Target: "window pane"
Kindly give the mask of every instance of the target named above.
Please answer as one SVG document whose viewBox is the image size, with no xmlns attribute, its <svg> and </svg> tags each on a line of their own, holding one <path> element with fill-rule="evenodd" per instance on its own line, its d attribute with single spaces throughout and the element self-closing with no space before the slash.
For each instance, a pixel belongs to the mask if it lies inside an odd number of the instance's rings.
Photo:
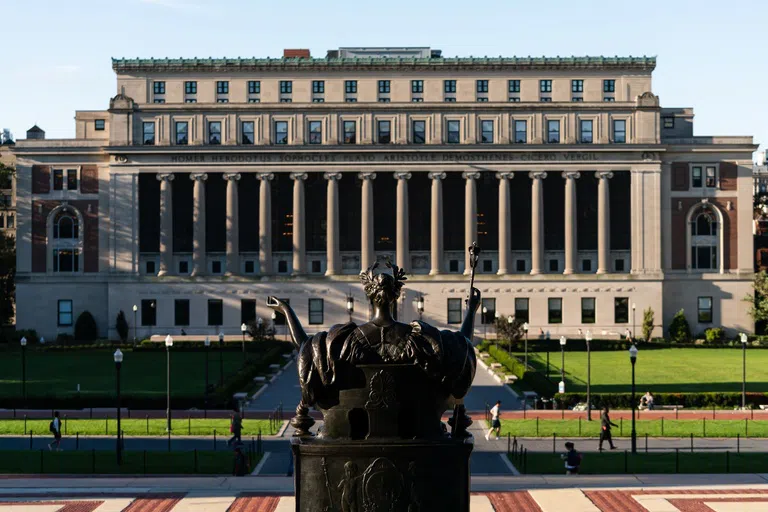
<svg viewBox="0 0 768 512">
<path fill-rule="evenodd" d="M 287 144 L 288 140 L 288 123 L 285 121 L 275 121 L 275 144 Z"/>
<path fill-rule="evenodd" d="M 706 169 L 706 187 L 712 188 L 716 186 L 716 171 L 715 167 L 709 166 Z"/>
<path fill-rule="evenodd" d="M 448 311 L 448 315 L 447 322 L 450 324 L 458 324 L 462 322 L 461 313 L 461 300 L 463 299 L 457 298 L 447 298 Z"/>
<path fill-rule="evenodd" d="M 322 121 L 310 121 L 309 126 L 309 144 L 322 144 Z"/>
<path fill-rule="evenodd" d="M 481 316 L 481 323 L 485 325 L 493 324 L 495 320 L 496 306 L 496 298 L 483 298 L 480 310 Z"/>
<path fill-rule="evenodd" d="M 614 143 L 626 143 L 626 120 L 614 120 Z"/>
<path fill-rule="evenodd" d="M 493 121 L 487 120 L 481 121 L 481 143 L 493 143 L 494 139 L 494 135 L 493 133 L 494 129 L 494 125 Z"/>
<path fill-rule="evenodd" d="M 356 121 L 344 121 L 343 126 L 344 133 L 344 137 L 343 142 L 346 144 L 356 144 Z"/>
<path fill-rule="evenodd" d="M 515 319 L 525 322 L 529 321 L 529 298 L 516 298 L 514 303 L 515 307 L 514 314 Z"/>
<path fill-rule="evenodd" d="M 425 121 L 413 121 L 413 140 L 414 144 L 425 144 Z"/>
<path fill-rule="evenodd" d="M 175 326 L 189 326 L 189 300 L 182 299 L 178 299 L 174 301 L 175 311 Z"/>
<path fill-rule="evenodd" d="M 515 136 L 514 143 L 527 143 L 527 121 L 523 120 L 516 120 L 515 123 Z"/>
<path fill-rule="evenodd" d="M 156 300 L 152 299 L 147 300 L 141 300 L 141 326 L 156 326 Z"/>
<path fill-rule="evenodd" d="M 389 144 L 391 141 L 391 121 L 383 120 L 378 122 L 378 143 L 383 144 Z"/>
<path fill-rule="evenodd" d="M 595 323 L 595 298 L 582 298 L 582 312 L 581 310 L 582 323 Z"/>
<path fill-rule="evenodd" d="M 53 174 L 53 190 L 63 190 L 63 169 L 54 169 Z"/>
<path fill-rule="evenodd" d="M 188 144 L 188 122 L 176 122 L 176 144 L 183 145 Z"/>
<path fill-rule="evenodd" d="M 324 314 L 324 304 L 323 299 L 309 299 L 309 324 L 322 324 L 324 320 L 323 318 Z"/>
<path fill-rule="evenodd" d="M 256 301 L 253 299 L 241 299 L 241 324 L 245 323 L 247 325 L 252 322 L 256 322 Z"/>
<path fill-rule="evenodd" d="M 77 169 L 68 169 L 67 172 L 67 190 L 77 190 Z"/>
<path fill-rule="evenodd" d="M 562 299 L 558 298 L 548 298 L 548 320 L 550 324 L 558 324 L 562 323 Z"/>
<path fill-rule="evenodd" d="M 692 186 L 695 187 L 700 188 L 702 185 L 702 168 L 700 167 L 693 167 L 692 170 Z"/>
<path fill-rule="evenodd" d="M 447 143 L 459 143 L 460 139 L 460 122 L 456 120 L 452 121 L 447 121 Z"/>
<path fill-rule="evenodd" d="M 209 122 L 209 134 L 208 132 L 209 140 L 209 144 L 217 145 L 221 143 L 221 122 L 215 121 L 217 122 Z"/>
<path fill-rule="evenodd" d="M 153 145 L 155 141 L 155 122 L 143 122 L 143 145 Z"/>
<path fill-rule="evenodd" d="M 242 144 L 254 144 L 255 137 L 254 130 L 254 122 L 242 122 Z"/>
<path fill-rule="evenodd" d="M 548 123 L 548 139 L 547 139 L 549 143 L 559 143 L 560 139 L 560 121 L 554 121 L 550 120 Z"/>
<path fill-rule="evenodd" d="M 712 297 L 698 297 L 698 321 L 702 323 L 712 323 Z"/>
<path fill-rule="evenodd" d="M 214 299 L 208 299 L 208 326 L 218 326 L 223 325 L 223 305 L 222 300 Z"/>
<path fill-rule="evenodd" d="M 629 298 L 614 298 L 614 306 L 615 324 L 629 323 Z"/>
<path fill-rule="evenodd" d="M 581 136 L 581 143 L 593 143 L 593 122 L 590 120 L 583 120 L 580 122 Z"/>
</svg>

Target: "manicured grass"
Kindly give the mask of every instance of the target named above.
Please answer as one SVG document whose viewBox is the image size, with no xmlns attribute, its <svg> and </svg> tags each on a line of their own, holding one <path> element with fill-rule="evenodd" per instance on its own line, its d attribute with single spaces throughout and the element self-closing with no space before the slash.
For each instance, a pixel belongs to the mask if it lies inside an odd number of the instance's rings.
<svg viewBox="0 0 768 512">
<path fill-rule="evenodd" d="M 172 435 L 213 435 L 214 429 L 219 436 L 229 436 L 230 419 L 172 419 Z M 105 435 L 116 435 L 117 420 L 113 417 L 109 419 L 70 419 L 62 418 L 62 434 L 66 436 L 75 436 L 78 432 L 80 436 Z M 28 435 L 30 431 L 36 436 L 50 436 L 49 429 L 50 420 L 30 420 L 17 419 L 13 420 L 0 420 L 0 435 Z M 121 428 L 126 436 L 166 435 L 166 420 L 161 418 L 147 419 L 121 419 Z M 262 435 L 275 435 L 280 426 L 275 424 L 271 430 L 269 420 L 244 419 L 243 424 L 243 436 L 255 436 L 261 431 Z"/>
<path fill-rule="evenodd" d="M 109 394 L 115 392 L 115 366 L 113 360 L 113 350 L 97 350 L 47 351 L 28 350 L 26 356 L 27 396 L 64 395 L 75 395 L 79 383 L 81 396 L 85 398 L 90 394 Z M 163 351 L 125 352 L 121 372 L 121 392 L 125 396 L 163 397 L 166 393 L 166 355 Z M 172 396 L 199 396 L 205 393 L 205 352 L 171 352 L 171 386 Z M 13 350 L 0 353 L 0 396 L 22 396 L 21 351 Z M 225 379 L 237 372 L 244 360 L 241 352 L 223 352 Z M 219 353 L 212 350 L 209 357 L 209 383 L 218 384 L 220 377 Z M 253 353 L 248 356 L 257 357 L 261 354 Z"/>
<path fill-rule="evenodd" d="M 685 348 L 674 348 L 643 351 L 641 345 L 636 365 L 636 382 L 639 395 L 649 390 L 653 392 L 740 392 L 742 384 L 742 353 L 740 349 L 726 348 L 699 349 Z M 627 351 L 602 351 L 591 353 L 591 392 L 596 393 L 629 393 L 631 384 L 631 367 Z M 747 351 L 747 391 L 764 391 L 768 386 L 768 350 L 756 349 Z M 566 350 L 565 354 L 566 392 L 586 392 L 587 364 L 587 352 L 570 352 Z M 553 343 L 553 350 L 550 354 L 550 374 L 553 381 L 560 381 L 561 352 Z M 542 371 L 546 370 L 546 353 L 529 353 L 529 363 Z M 517 357 L 523 355 L 516 352 Z"/>
<path fill-rule="evenodd" d="M 636 420 L 637 436 L 664 437 L 689 437 L 692 433 L 694 437 L 752 437 L 768 437 L 768 421 L 755 420 L 671 420 Z M 510 435 L 520 437 L 548 437 L 555 433 L 560 437 L 598 437 L 600 432 L 599 414 L 593 413 L 593 421 L 573 419 L 560 420 L 538 419 L 502 420 L 502 436 Z M 620 427 L 614 427 L 612 431 L 613 437 L 630 436 L 631 424 L 629 420 L 615 419 L 614 422 Z"/>
<path fill-rule="evenodd" d="M 123 464 L 118 466 L 115 451 L 73 451 L 51 452 L 47 450 L 33 451 L 0 451 L 0 473 L 15 474 L 136 474 L 232 474 L 234 459 L 233 452 L 229 451 L 143 452 L 131 451 L 123 453 Z M 256 454 L 251 457 L 251 469 L 260 461 L 261 455 Z"/>
<path fill-rule="evenodd" d="M 724 452 L 694 453 L 675 452 L 626 454 L 622 452 L 613 452 L 593 453 L 584 453 L 580 469 L 580 474 L 647 474 L 700 473 L 758 473 L 764 471 L 768 453 L 728 453 Z M 512 462 L 518 470 L 527 474 L 565 474 L 564 463 L 559 453 L 528 452 L 523 458 L 509 456 Z"/>
</svg>

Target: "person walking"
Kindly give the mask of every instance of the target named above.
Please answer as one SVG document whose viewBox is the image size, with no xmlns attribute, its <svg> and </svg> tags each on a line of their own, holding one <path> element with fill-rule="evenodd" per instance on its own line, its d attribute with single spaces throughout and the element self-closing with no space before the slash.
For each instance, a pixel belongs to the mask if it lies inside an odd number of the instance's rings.
<svg viewBox="0 0 768 512">
<path fill-rule="evenodd" d="M 61 425 L 60 416 L 58 411 L 55 411 L 53 420 L 49 423 L 49 430 L 53 435 L 54 439 L 48 446 L 49 451 L 53 451 L 53 446 L 55 445 L 57 451 L 61 451 L 60 447 L 61 439 Z"/>
<path fill-rule="evenodd" d="M 234 454 L 234 459 L 233 476 L 244 476 L 250 473 L 250 465 L 247 457 L 244 452 L 242 443 L 235 443 Z"/>
<path fill-rule="evenodd" d="M 498 440 L 500 436 L 500 430 L 501 426 L 500 419 L 500 409 L 501 401 L 497 401 L 495 405 L 490 409 L 491 417 L 491 429 L 487 432 L 486 436 L 486 440 L 490 440 L 491 433 L 495 431 L 496 435 L 496 439 Z"/>
<path fill-rule="evenodd" d="M 565 445 L 567 452 L 560 456 L 565 462 L 566 475 L 574 475 L 579 474 L 579 470 L 582 458 L 582 454 L 575 450 L 574 443 L 569 441 L 565 443 Z"/>
<path fill-rule="evenodd" d="M 230 432 L 234 435 L 228 440 L 227 445 L 229 446 L 236 442 L 237 443 L 241 443 L 242 420 L 237 410 L 236 409 L 231 417 Z"/>
<path fill-rule="evenodd" d="M 611 433 L 611 427 L 619 426 L 611 422 L 609 415 L 609 408 L 605 406 L 601 414 L 601 429 L 599 441 L 599 451 L 603 451 L 602 445 L 604 441 L 608 441 L 611 449 L 617 449 L 613 443 Z"/>
</svg>

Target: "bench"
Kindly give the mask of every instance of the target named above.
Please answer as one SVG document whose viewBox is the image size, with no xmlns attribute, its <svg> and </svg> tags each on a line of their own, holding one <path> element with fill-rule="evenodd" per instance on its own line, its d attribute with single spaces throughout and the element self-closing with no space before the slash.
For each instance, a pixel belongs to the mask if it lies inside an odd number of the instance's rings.
<svg viewBox="0 0 768 512">
<path fill-rule="evenodd" d="M 490 368 L 495 369 L 497 369 L 502 368 L 502 364 L 497 362 L 490 364 Z"/>
<path fill-rule="evenodd" d="M 681 405 L 662 405 L 660 406 L 655 406 L 655 409 L 670 410 L 677 410 L 682 409 L 685 407 Z"/>
<path fill-rule="evenodd" d="M 269 367 L 271 369 L 280 369 L 281 367 L 281 365 L 277 364 L 270 364 Z"/>
<path fill-rule="evenodd" d="M 255 382 L 266 382 L 267 378 L 264 376 L 257 376 L 252 380 Z"/>
<path fill-rule="evenodd" d="M 512 374 L 508 375 L 506 375 L 504 379 L 505 381 L 505 383 L 514 383 L 518 378 L 516 375 Z"/>
</svg>

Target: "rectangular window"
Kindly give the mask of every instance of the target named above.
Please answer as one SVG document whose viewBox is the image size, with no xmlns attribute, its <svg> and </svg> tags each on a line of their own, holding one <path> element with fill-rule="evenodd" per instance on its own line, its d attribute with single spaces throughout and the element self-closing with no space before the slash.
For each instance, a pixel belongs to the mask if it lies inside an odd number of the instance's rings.
<svg viewBox="0 0 768 512">
<path fill-rule="evenodd" d="M 291 94 L 292 92 L 292 81 L 280 81 L 279 84 L 279 90 L 281 94 Z"/>
<path fill-rule="evenodd" d="M 141 302 L 141 326 L 155 326 L 156 324 L 157 309 L 156 304 L 157 304 L 155 299 L 142 299 Z"/>
<path fill-rule="evenodd" d="M 478 97 L 475 99 L 479 102 L 488 102 L 488 98 L 486 97 Z"/>
<path fill-rule="evenodd" d="M 713 301 L 712 297 L 698 297 L 698 323 L 713 323 Z"/>
<path fill-rule="evenodd" d="M 379 80 L 378 83 L 378 89 L 379 93 L 390 93 L 390 80 Z"/>
<path fill-rule="evenodd" d="M 174 312 L 175 319 L 174 326 L 188 326 L 190 323 L 190 307 L 189 300 L 185 299 L 176 299 L 174 302 Z"/>
<path fill-rule="evenodd" d="M 345 93 L 350 94 L 358 93 L 357 92 L 357 81 L 355 80 L 346 80 L 345 83 Z"/>
<path fill-rule="evenodd" d="M 197 82 L 195 81 L 185 81 L 185 94 L 196 94 L 197 92 Z"/>
<path fill-rule="evenodd" d="M 6 219 L 7 219 L 7 226 L 5 227 L 11 228 L 15 227 L 15 217 L 13 214 L 9 214 Z"/>
<path fill-rule="evenodd" d="M 250 80 L 252 81 L 248 81 L 248 93 L 251 94 L 260 94 L 260 81 L 256 81 Z"/>
<path fill-rule="evenodd" d="M 625 262 L 623 258 L 620 258 L 615 260 L 615 271 L 618 272 L 624 272 L 625 270 Z"/>
<path fill-rule="evenodd" d="M 583 97 L 572 97 L 572 102 L 583 102 Z"/>
<path fill-rule="evenodd" d="M 481 120 L 481 143 L 490 144 L 494 142 L 494 122 L 491 120 Z"/>
<path fill-rule="evenodd" d="M 603 80 L 603 92 L 615 92 L 615 80 Z"/>
<path fill-rule="evenodd" d="M 480 310 L 481 314 L 481 323 L 485 325 L 492 324 L 494 323 L 496 310 L 495 308 L 496 302 L 496 298 L 482 298 L 481 306 Z"/>
<path fill-rule="evenodd" d="M 324 320 L 324 299 L 315 299 L 309 298 L 309 325 L 316 325 L 323 324 Z"/>
<path fill-rule="evenodd" d="M 626 120 L 613 120 L 613 143 L 626 143 Z"/>
<path fill-rule="evenodd" d="M 514 142 L 517 143 L 523 144 L 527 143 L 527 120 L 516 120 L 515 123 Z"/>
<path fill-rule="evenodd" d="M 245 273 L 247 274 L 251 274 L 255 273 L 255 264 L 254 260 L 246 260 L 245 263 Z"/>
<path fill-rule="evenodd" d="M 244 121 L 241 126 L 242 128 L 242 144 L 249 145 L 254 144 L 255 140 L 255 136 L 254 121 Z"/>
<path fill-rule="evenodd" d="M 352 103 L 357 102 L 357 98 L 349 97 L 345 99 L 345 102 Z"/>
<path fill-rule="evenodd" d="M 165 99 L 159 98 L 155 98 L 153 101 L 153 103 L 158 104 L 163 104 L 165 103 Z"/>
<path fill-rule="evenodd" d="M 413 99 L 412 97 L 412 102 L 423 102 L 423 98 L 421 97 L 414 97 Z"/>
<path fill-rule="evenodd" d="M 552 91 L 552 80 L 540 80 L 540 92 L 545 93 L 551 93 Z"/>
<path fill-rule="evenodd" d="M 662 117 L 663 127 L 663 128 L 668 129 L 672 129 L 674 128 L 674 124 L 675 118 L 670 116 L 664 116 L 666 117 Z"/>
<path fill-rule="evenodd" d="M 582 93 L 584 89 L 583 88 L 584 81 L 579 79 L 580 80 L 572 80 L 571 82 L 572 92 L 575 93 Z"/>
<path fill-rule="evenodd" d="M 67 190 L 77 190 L 77 169 L 67 169 Z"/>
<path fill-rule="evenodd" d="M 285 260 L 281 260 L 279 261 L 278 262 L 278 273 L 287 273 L 288 271 L 288 262 Z"/>
<path fill-rule="evenodd" d="M 519 272 L 525 272 L 526 270 L 526 261 L 523 259 L 517 259 L 516 262 L 516 271 Z"/>
<path fill-rule="evenodd" d="M 315 103 L 324 103 L 324 98 L 316 97 L 317 98 L 312 98 L 312 102 Z"/>
<path fill-rule="evenodd" d="M 218 98 L 217 101 L 217 103 L 223 104 L 228 103 L 228 99 L 226 98 Z"/>
<path fill-rule="evenodd" d="M 96 119 L 94 122 L 94 129 L 97 131 L 104 131 L 105 129 L 105 120 L 103 119 Z"/>
<path fill-rule="evenodd" d="M 521 321 L 525 322 L 529 321 L 529 298 L 515 298 L 514 307 L 514 318 Z"/>
<path fill-rule="evenodd" d="M 446 97 L 445 99 L 444 97 L 444 102 L 456 102 L 456 98 L 454 97 Z"/>
<path fill-rule="evenodd" d="M 712 188 L 716 187 L 716 168 L 713 166 L 706 166 L 706 176 L 705 187 Z"/>
<path fill-rule="evenodd" d="M 488 80 L 476 80 L 476 92 L 479 93 L 488 93 L 489 89 Z"/>
<path fill-rule="evenodd" d="M 694 166 L 692 169 L 692 187 L 697 188 L 701 188 L 703 183 L 702 174 L 702 167 Z"/>
<path fill-rule="evenodd" d="M 615 102 L 615 98 L 613 97 L 604 97 L 604 102 Z"/>
<path fill-rule="evenodd" d="M 448 315 L 447 322 L 449 324 L 460 324 L 462 321 L 462 304 L 461 306 L 462 299 L 458 298 L 447 298 Z"/>
<path fill-rule="evenodd" d="M 343 144 L 356 144 L 356 121 L 343 121 Z"/>
<path fill-rule="evenodd" d="M 508 92 L 513 93 L 520 93 L 521 91 L 520 84 L 520 80 L 509 80 L 508 83 Z"/>
<path fill-rule="evenodd" d="M 309 121 L 309 144 L 322 144 L 322 121 Z"/>
<path fill-rule="evenodd" d="M 377 140 L 379 144 L 389 144 L 391 141 L 391 122 L 388 120 L 378 120 L 378 138 Z"/>
<path fill-rule="evenodd" d="M 541 97 L 540 100 L 542 102 L 552 102 L 552 98 L 550 97 Z"/>
<path fill-rule="evenodd" d="M 53 169 L 53 191 L 63 190 L 63 185 L 64 181 L 63 174 L 63 169 Z"/>
<path fill-rule="evenodd" d="M 58 300 L 58 312 L 57 325 L 62 327 L 69 326 L 73 326 L 73 304 L 72 300 Z"/>
<path fill-rule="evenodd" d="M 324 81 L 320 80 L 316 80 L 312 82 L 312 92 L 315 94 L 323 94 L 324 92 Z"/>
<path fill-rule="evenodd" d="M 177 145 L 188 145 L 188 122 L 175 122 L 175 135 L 176 133 L 175 141 Z"/>
<path fill-rule="evenodd" d="M 562 298 L 548 298 L 548 323 L 553 324 L 562 324 Z"/>
<path fill-rule="evenodd" d="M 458 272 L 459 270 L 459 264 L 458 260 L 452 259 L 450 260 L 449 261 L 449 272 L 454 273 Z"/>
<path fill-rule="evenodd" d="M 221 145 L 221 121 L 210 121 L 208 124 L 208 143 L 212 145 Z"/>
<path fill-rule="evenodd" d="M 550 143 L 560 143 L 560 120 L 549 120 L 547 123 L 548 132 L 547 137 L 547 141 Z"/>
<path fill-rule="evenodd" d="M 275 144 L 288 144 L 288 121 L 275 121 Z"/>
<path fill-rule="evenodd" d="M 588 259 L 584 259 L 583 261 L 582 259 L 582 272 L 591 272 L 592 265 L 591 264 L 592 260 Z"/>
<path fill-rule="evenodd" d="M 53 272 L 79 272 L 79 263 L 80 251 L 77 249 L 58 249 L 53 251 Z"/>
<path fill-rule="evenodd" d="M 593 120 L 580 120 L 580 142 L 586 144 L 591 144 L 593 141 Z"/>
<path fill-rule="evenodd" d="M 256 316 L 256 299 L 241 299 L 241 325 L 244 324 L 248 325 L 257 321 Z"/>
<path fill-rule="evenodd" d="M 227 81 L 218 81 L 216 82 L 217 86 L 217 94 L 228 94 L 229 92 L 229 82 Z"/>
<path fill-rule="evenodd" d="M 412 125 L 413 137 L 413 144 L 424 144 L 426 139 L 425 136 L 425 121 L 413 121 Z"/>
<path fill-rule="evenodd" d="M 586 324 L 587 323 L 595 324 L 595 298 L 581 298 L 581 322 Z"/>
<path fill-rule="evenodd" d="M 165 83 L 164 81 L 158 81 L 153 83 L 153 91 L 155 95 L 160 95 L 165 94 L 166 90 Z"/>
<path fill-rule="evenodd" d="M 614 299 L 614 319 L 616 324 L 625 324 L 629 322 L 629 298 L 618 298 L 618 297 Z"/>
<path fill-rule="evenodd" d="M 292 103 L 292 99 L 290 98 L 280 98 L 280 103 Z"/>
<path fill-rule="evenodd" d="M 456 93 L 457 91 L 456 80 L 444 80 L 444 92 L 447 93 Z"/>
<path fill-rule="evenodd" d="M 222 300 L 218 299 L 208 299 L 208 326 L 219 326 L 223 325 L 223 304 Z"/>
<path fill-rule="evenodd" d="M 549 262 L 549 271 L 552 272 L 558 272 L 559 265 L 559 261 L 556 259 L 550 259 Z"/>
<path fill-rule="evenodd" d="M 143 122 L 142 126 L 143 130 L 142 145 L 155 145 L 155 122 Z"/>
<path fill-rule="evenodd" d="M 448 120 L 447 123 L 447 143 L 456 144 L 460 143 L 460 120 Z"/>
<path fill-rule="evenodd" d="M 185 101 L 185 103 L 197 103 L 197 100 L 193 98 L 186 98 Z"/>
<path fill-rule="evenodd" d="M 423 93 L 424 86 L 423 81 L 424 80 L 411 80 L 411 87 L 412 93 Z"/>
</svg>

